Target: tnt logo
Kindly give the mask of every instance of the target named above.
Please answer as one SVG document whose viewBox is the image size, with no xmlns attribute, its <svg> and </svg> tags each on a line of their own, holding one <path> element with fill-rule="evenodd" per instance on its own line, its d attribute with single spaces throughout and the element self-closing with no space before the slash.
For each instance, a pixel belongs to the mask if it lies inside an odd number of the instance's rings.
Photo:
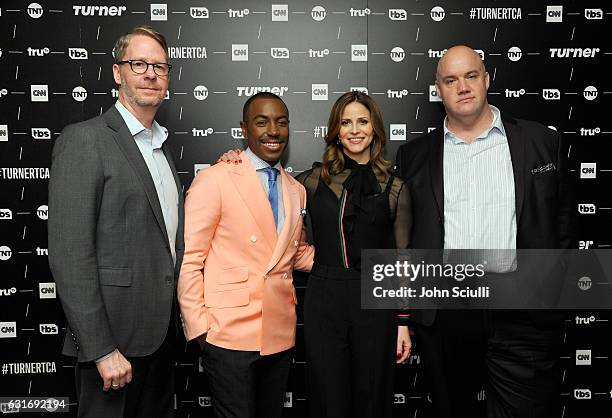
<svg viewBox="0 0 612 418">
<path fill-rule="evenodd" d="M 368 94 L 368 88 L 366 87 L 350 87 L 349 90 L 353 92 L 357 91 L 358 92 L 365 93 L 363 94 Z"/>
<path fill-rule="evenodd" d="M 406 399 L 404 394 L 398 393 L 399 394 L 394 394 L 394 404 L 404 404 L 406 403 Z"/>
<path fill-rule="evenodd" d="M 580 178 L 583 179 L 595 179 L 597 171 L 596 170 L 596 163 L 583 163 L 585 162 L 581 163 L 580 172 Z"/>
<path fill-rule="evenodd" d="M 48 86 L 49 85 L 31 85 L 31 101 L 34 102 L 48 102 L 49 97 Z"/>
<path fill-rule="evenodd" d="M 589 277 L 585 276 L 580 278 L 577 282 L 577 285 L 580 290 L 585 291 L 589 290 L 592 286 L 592 281 Z"/>
<path fill-rule="evenodd" d="M 200 171 L 207 168 L 211 166 L 210 164 L 201 163 L 198 163 L 194 164 L 194 176 L 198 174 L 199 172 Z"/>
<path fill-rule="evenodd" d="M 578 325 L 589 325 L 596 322 L 596 317 L 592 315 L 588 317 L 584 317 L 576 316 L 575 319 L 575 324 Z"/>
<path fill-rule="evenodd" d="M 0 260 L 2 261 L 6 261 L 10 259 L 12 255 L 12 250 L 7 246 L 0 246 Z"/>
<path fill-rule="evenodd" d="M 594 242 L 590 240 L 580 240 L 579 243 L 579 249 L 589 249 L 593 246 Z"/>
<path fill-rule="evenodd" d="M 270 54 L 272 58 L 281 59 L 289 59 L 290 55 L 290 53 L 288 49 L 283 47 L 276 47 L 271 48 Z"/>
<path fill-rule="evenodd" d="M 82 48 L 69 48 L 68 50 L 68 54 L 71 59 L 76 60 L 87 60 L 88 58 L 88 52 L 86 49 Z"/>
<path fill-rule="evenodd" d="M 85 88 L 81 86 L 76 86 L 72 91 L 72 96 L 74 100 L 78 102 L 82 102 L 86 100 L 88 94 Z"/>
<path fill-rule="evenodd" d="M 232 44 L 232 61 L 248 61 L 249 57 L 248 50 L 248 44 Z"/>
<path fill-rule="evenodd" d="M 578 400 L 587 400 L 592 398 L 592 395 L 590 389 L 574 389 L 574 398 Z"/>
<path fill-rule="evenodd" d="M 388 9 L 388 16 L 390 20 L 397 21 L 403 21 L 407 20 L 407 11 L 404 9 Z"/>
<path fill-rule="evenodd" d="M 395 141 L 402 141 L 406 140 L 406 124 L 390 124 L 390 130 L 389 128 L 390 136 L 390 140 Z"/>
<path fill-rule="evenodd" d="M 207 87 L 202 85 L 199 85 L 194 88 L 193 93 L 195 99 L 201 101 L 205 100 L 208 96 L 209 93 Z"/>
<path fill-rule="evenodd" d="M 435 7 L 430 10 L 430 15 L 431 19 L 437 22 L 442 21 L 445 17 L 445 11 L 442 7 L 438 6 Z"/>
<path fill-rule="evenodd" d="M 311 16 L 313 20 L 318 21 L 322 21 L 325 19 L 326 15 L 326 11 L 324 7 L 320 6 L 314 6 L 311 11 Z"/>
<path fill-rule="evenodd" d="M 39 283 L 39 295 L 40 299 L 55 299 L 56 297 L 56 285 L 53 281 L 48 283 Z"/>
<path fill-rule="evenodd" d="M 168 17 L 167 4 L 151 4 L 150 7 L 150 20 L 153 21 L 167 21 Z"/>
<path fill-rule="evenodd" d="M 208 19 L 210 14 L 209 15 L 209 10 L 205 7 L 190 7 L 190 16 L 195 19 Z"/>
<path fill-rule="evenodd" d="M 367 51 L 367 45 L 351 45 L 351 61 L 366 61 L 368 60 Z"/>
<path fill-rule="evenodd" d="M 51 133 L 49 129 L 47 128 L 31 128 L 31 135 L 33 139 L 50 139 L 51 137 Z"/>
<path fill-rule="evenodd" d="M 13 219 L 13 215 L 11 210 L 7 208 L 0 208 L 0 220 L 9 220 Z"/>
<path fill-rule="evenodd" d="M 587 350 L 576 350 L 576 365 L 591 365 L 592 363 L 591 350 L 589 349 Z"/>
<path fill-rule="evenodd" d="M 596 207 L 594 204 L 590 203 L 580 203 L 582 204 L 578 204 L 578 212 L 581 214 L 595 214 L 596 212 Z"/>
<path fill-rule="evenodd" d="M 404 60 L 405 56 L 405 52 L 402 47 L 396 46 L 390 52 L 390 58 L 395 62 L 400 62 Z"/>
<path fill-rule="evenodd" d="M 58 326 L 55 324 L 39 324 L 39 332 L 44 335 L 54 335 L 58 334 Z"/>
<path fill-rule="evenodd" d="M 199 396 L 198 399 L 198 403 L 200 407 L 211 407 L 212 405 L 212 398 L 209 396 Z"/>
<path fill-rule="evenodd" d="M 602 20 L 603 18 L 603 10 L 598 8 L 594 9 L 585 9 L 584 11 L 584 15 L 587 20 Z"/>
<path fill-rule="evenodd" d="M 244 139 L 244 136 L 241 128 L 231 128 L 231 135 L 233 139 Z"/>
<path fill-rule="evenodd" d="M 16 331 L 16 322 L 0 322 L 0 338 L 16 338 L 17 334 Z"/>
<path fill-rule="evenodd" d="M 311 89 L 312 87 L 312 91 L 311 98 L 314 101 L 319 101 L 328 100 L 328 84 L 312 84 Z"/>
<path fill-rule="evenodd" d="M 512 47 L 508 50 L 507 55 L 509 60 L 514 62 L 519 61 L 522 57 L 522 52 L 520 48 L 515 46 L 513 47 Z"/>
<path fill-rule="evenodd" d="M 42 220 L 47 220 L 48 218 L 48 206 L 46 205 L 41 205 L 37 208 L 36 213 L 38 218 Z"/>
<path fill-rule="evenodd" d="M 289 16 L 288 11 L 288 5 L 286 4 L 272 4 L 271 7 L 271 11 L 272 21 L 288 21 Z"/>
<path fill-rule="evenodd" d="M 598 91 L 596 87 L 592 86 L 587 86 L 583 91 L 583 96 L 587 101 L 591 101 L 596 99 L 598 96 Z"/>
<path fill-rule="evenodd" d="M 292 392 L 287 392 L 285 393 L 284 402 L 284 407 L 287 408 L 292 408 L 293 404 L 293 399 Z"/>
<path fill-rule="evenodd" d="M 0 142 L 7 142 L 8 140 L 8 125 L 0 125 Z"/>
<path fill-rule="evenodd" d="M 429 88 L 429 101 L 432 102 L 442 102 L 442 99 L 438 96 L 437 91 L 435 87 L 435 85 L 430 85 Z"/>
<path fill-rule="evenodd" d="M 560 90 L 556 89 L 543 89 L 542 92 L 542 97 L 546 100 L 560 100 L 561 96 Z"/>
<path fill-rule="evenodd" d="M 27 12 L 30 17 L 36 19 L 40 18 L 43 14 L 44 13 L 43 9 L 41 5 L 37 3 L 30 3 L 27 8 Z"/>
<path fill-rule="evenodd" d="M 547 6 L 546 15 L 546 22 L 549 23 L 557 23 L 562 22 L 563 18 L 563 6 Z"/>
</svg>

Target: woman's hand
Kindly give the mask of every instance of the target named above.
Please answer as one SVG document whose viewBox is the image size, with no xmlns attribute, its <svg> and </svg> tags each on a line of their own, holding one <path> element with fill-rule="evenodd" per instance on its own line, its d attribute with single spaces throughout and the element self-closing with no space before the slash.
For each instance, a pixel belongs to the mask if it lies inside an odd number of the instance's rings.
<svg viewBox="0 0 612 418">
<path fill-rule="evenodd" d="M 407 360 L 410 354 L 412 345 L 408 326 L 398 326 L 397 342 L 396 353 L 396 364 L 402 363 Z"/>
</svg>

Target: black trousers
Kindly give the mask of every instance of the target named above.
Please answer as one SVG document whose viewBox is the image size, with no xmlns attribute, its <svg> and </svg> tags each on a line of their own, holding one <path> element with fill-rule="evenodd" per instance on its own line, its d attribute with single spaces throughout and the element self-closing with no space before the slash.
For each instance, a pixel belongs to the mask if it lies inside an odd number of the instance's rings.
<svg viewBox="0 0 612 418">
<path fill-rule="evenodd" d="M 280 418 L 282 414 L 291 360 L 291 349 L 276 354 L 261 356 L 259 352 L 231 350 L 206 343 L 202 351 L 202 365 L 207 376 L 213 400 L 213 409 L 215 418 Z"/>
<path fill-rule="evenodd" d="M 115 418 L 124 417 L 128 418 L 174 417 L 173 401 L 174 391 L 174 346 L 176 334 L 176 328 L 172 319 L 164 341 L 158 350 L 146 357 L 127 357 L 132 367 L 132 381 L 123 388 L 117 390 L 111 389 L 107 392 L 102 391 L 103 382 L 94 362 L 76 363 L 75 368 L 75 374 L 76 390 L 79 403 L 78 410 L 78 418 Z"/>
<path fill-rule="evenodd" d="M 562 341 L 561 327 L 542 328 L 535 325 L 528 311 L 489 311 L 475 310 L 457 311 L 439 310 L 432 326 L 415 325 L 415 335 L 418 348 L 424 359 L 425 372 L 430 384 L 432 399 L 432 417 L 439 418 L 481 417 L 496 418 L 544 418 L 560 416 L 560 394 L 561 377 L 559 365 L 559 353 Z M 484 387 L 486 392 L 486 409 L 477 399 L 477 392 Z"/>
<path fill-rule="evenodd" d="M 361 310 L 361 303 L 359 274 L 338 274 L 331 271 L 322 272 L 326 277 L 319 276 L 321 270 L 315 268 L 309 278 L 304 305 L 304 331 L 307 365 L 309 414 L 312 418 L 391 417 L 394 400 L 393 390 L 397 333 L 397 318 L 395 311 L 381 310 Z"/>
</svg>

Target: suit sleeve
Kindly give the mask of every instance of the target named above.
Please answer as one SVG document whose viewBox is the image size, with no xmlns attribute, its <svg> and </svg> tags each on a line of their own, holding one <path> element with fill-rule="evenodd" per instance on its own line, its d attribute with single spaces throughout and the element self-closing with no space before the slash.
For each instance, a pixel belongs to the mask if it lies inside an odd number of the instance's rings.
<svg viewBox="0 0 612 418">
<path fill-rule="evenodd" d="M 295 258 L 294 269 L 306 272 L 310 272 L 313 266 L 314 258 L 315 247 L 307 242 L 307 226 L 304 222 L 303 225 L 300 237 L 300 242 L 296 254 Z M 303 188 L 300 192 L 301 200 L 302 204 L 302 208 L 306 208 L 306 193 Z"/>
<path fill-rule="evenodd" d="M 188 341 L 193 339 L 207 332 L 209 327 L 204 296 L 204 268 L 214 235 L 221 216 L 221 195 L 219 185 L 214 177 L 206 170 L 202 170 L 196 177 L 187 193 L 185 203 L 185 250 L 178 283 L 177 291 L 179 303 L 183 320 L 185 335 Z"/>
<path fill-rule="evenodd" d="M 48 228 L 49 264 L 58 289 L 58 294 L 74 339 L 78 347 L 78 361 L 90 361 L 99 358 L 115 349 L 116 345 L 111 330 L 99 283 L 96 244 L 97 221 L 104 190 L 104 174 L 92 130 L 76 126 L 68 126 L 57 140 L 53 150 L 52 158 L 51 177 L 49 184 L 49 213 Z"/>
<path fill-rule="evenodd" d="M 399 177 L 405 181 L 408 180 L 405 178 L 406 174 L 405 171 L 406 167 L 404 155 L 405 154 L 403 146 L 400 146 L 396 154 L 395 168 L 395 172 Z"/>
<path fill-rule="evenodd" d="M 558 210 L 557 214 L 558 236 L 559 247 L 564 249 L 575 248 L 575 238 L 574 234 L 575 220 L 575 192 L 573 182 L 570 176 L 570 164 L 569 160 L 570 146 L 569 141 L 559 134 L 558 139 L 557 160 L 559 181 L 558 182 Z"/>
</svg>

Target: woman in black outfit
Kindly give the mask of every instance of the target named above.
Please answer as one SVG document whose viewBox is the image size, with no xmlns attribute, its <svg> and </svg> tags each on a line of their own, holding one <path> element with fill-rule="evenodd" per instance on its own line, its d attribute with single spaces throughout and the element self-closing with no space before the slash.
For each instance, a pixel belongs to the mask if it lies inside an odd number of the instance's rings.
<svg viewBox="0 0 612 418">
<path fill-rule="evenodd" d="M 369 417 L 391 417 L 393 404 L 394 366 L 409 355 L 411 344 L 405 315 L 391 310 L 362 310 L 360 292 L 360 262 L 362 249 L 407 248 L 411 223 L 409 192 L 400 179 L 393 176 L 384 157 L 386 137 L 380 112 L 375 102 L 367 95 L 357 92 L 347 92 L 337 100 L 330 113 L 323 162 L 296 177 L 307 189 L 308 212 L 316 250 L 314 265 L 308 281 L 304 305 L 304 332 L 307 361 L 310 416 L 320 418 Z"/>
</svg>

